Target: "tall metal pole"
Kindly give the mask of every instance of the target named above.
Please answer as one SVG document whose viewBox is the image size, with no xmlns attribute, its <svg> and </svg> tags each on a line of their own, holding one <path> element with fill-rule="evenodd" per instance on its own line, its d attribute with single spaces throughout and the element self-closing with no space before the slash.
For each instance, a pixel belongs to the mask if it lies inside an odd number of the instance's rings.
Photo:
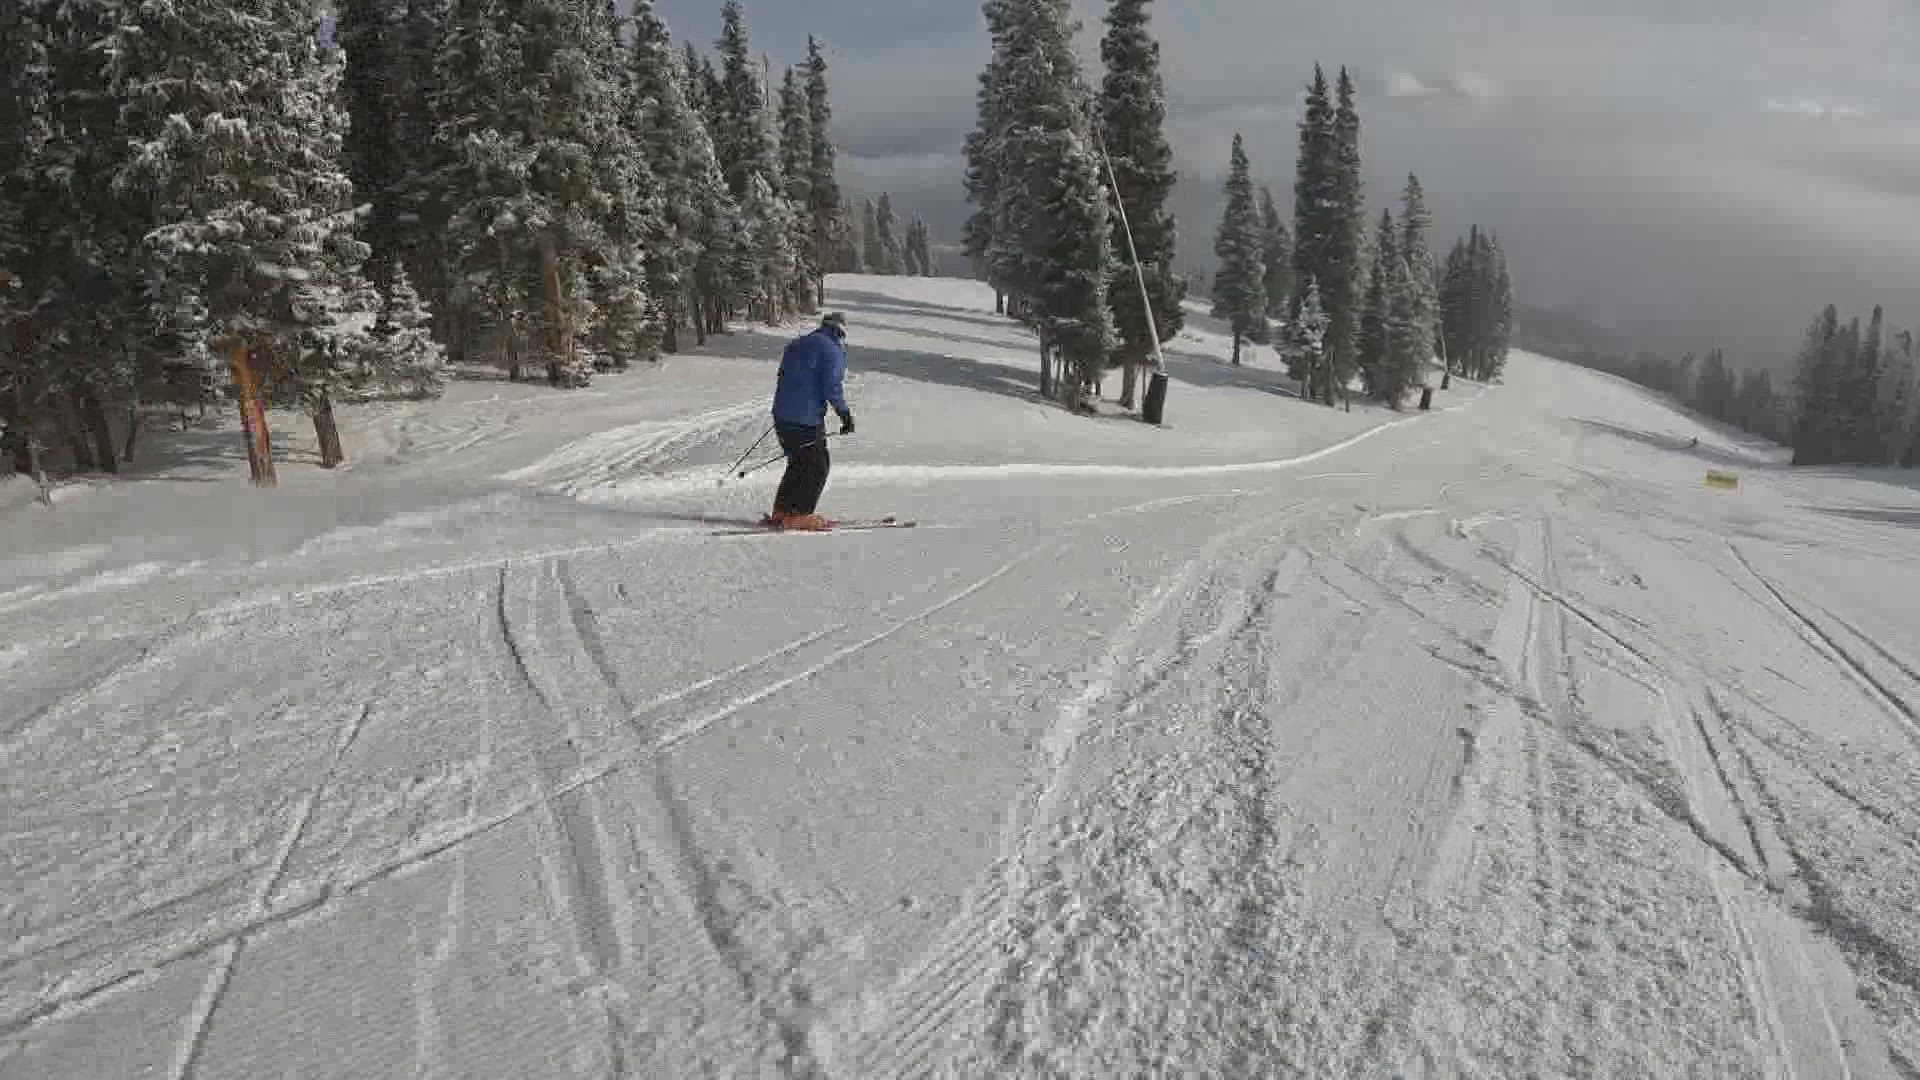
<svg viewBox="0 0 1920 1080">
<path fill-rule="evenodd" d="M 1148 327 L 1153 356 L 1153 373 L 1142 406 L 1143 421 L 1156 425 L 1162 423 L 1165 397 L 1168 379 L 1151 298 L 1112 161 L 1105 146 L 1100 122 L 1093 109 L 1089 107 L 1089 119 L 1098 151 L 1107 172 L 1121 223 Z"/>
</svg>

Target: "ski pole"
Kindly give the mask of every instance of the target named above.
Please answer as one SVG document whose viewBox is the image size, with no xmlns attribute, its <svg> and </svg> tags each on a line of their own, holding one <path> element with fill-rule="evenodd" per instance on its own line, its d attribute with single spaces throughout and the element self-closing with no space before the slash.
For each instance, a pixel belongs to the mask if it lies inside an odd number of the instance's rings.
<svg viewBox="0 0 1920 1080">
<path fill-rule="evenodd" d="M 768 428 L 728 470 L 729 474 L 733 473 L 758 447 L 775 429 L 776 425 L 770 424 Z M 723 485 L 726 478 L 724 475 L 717 483 Z M 747 475 L 741 472 L 741 476 Z"/>
<path fill-rule="evenodd" d="M 782 454 L 775 456 L 747 469 L 737 473 L 737 478 L 744 478 L 752 473 L 756 472 L 784 459 L 790 455 L 784 449 Z M 795 448 L 794 453 L 804 450 L 823 442 L 834 436 L 824 435 L 818 439 Z"/>
</svg>

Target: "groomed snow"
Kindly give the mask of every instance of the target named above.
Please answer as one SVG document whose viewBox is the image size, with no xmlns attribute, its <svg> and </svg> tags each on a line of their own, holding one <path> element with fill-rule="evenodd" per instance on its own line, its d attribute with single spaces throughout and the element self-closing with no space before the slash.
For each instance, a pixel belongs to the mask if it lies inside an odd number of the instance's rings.
<svg viewBox="0 0 1920 1080">
<path fill-rule="evenodd" d="M 1623 382 L 1518 353 L 1502 386 L 1454 385 L 1428 414 L 1302 404 L 1268 352 L 1238 370 L 1204 316 L 1174 345 L 1167 429 L 1036 403 L 1034 345 L 969 282 L 842 277 L 829 298 L 850 315 L 856 436 L 836 445 L 828 512 L 918 518 L 916 531 L 715 538 L 768 506 L 778 467 L 720 483 L 760 431 L 784 329 L 747 331 L 579 392 L 462 381 L 441 401 L 341 409 L 351 467 L 315 469 L 310 434 L 281 416 L 282 486 L 249 489 L 234 423 L 152 438 L 135 476 L 61 487 L 50 510 L 0 483 L 0 739 L 8 781 L 0 791 L 0 1076 L 12 1077 L 257 1076 L 1920 1076 L 1920 491 L 1897 474 L 1788 471 L 1778 452 L 1701 423 Z M 1737 492 L 1704 487 L 1707 468 L 1739 472 Z"/>
</svg>

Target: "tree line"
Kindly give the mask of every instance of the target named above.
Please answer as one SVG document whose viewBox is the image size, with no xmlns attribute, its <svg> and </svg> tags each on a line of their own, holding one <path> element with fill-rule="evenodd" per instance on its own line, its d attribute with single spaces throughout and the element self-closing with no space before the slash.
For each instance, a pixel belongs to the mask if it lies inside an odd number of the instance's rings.
<svg viewBox="0 0 1920 1080">
<path fill-rule="evenodd" d="M 1166 132 L 1166 91 L 1147 0 L 1110 0 L 1100 52 L 1104 75 L 1098 88 L 1086 84 L 1074 55 L 1075 24 L 1070 0 L 986 0 L 983 11 L 994 49 L 978 83 L 976 127 L 965 142 L 966 192 L 974 210 L 963 231 L 963 251 L 997 293 L 996 308 L 1031 326 L 1040 341 L 1042 393 L 1070 407 L 1085 407 L 1106 371 L 1124 369 L 1120 404 L 1133 407 L 1139 369 L 1183 329 L 1190 279 L 1174 268 L 1179 226 L 1167 203 L 1178 181 Z M 1211 282 L 1215 313 L 1233 325 L 1236 364 L 1246 342 L 1276 345 L 1311 399 L 1330 402 L 1357 376 L 1374 396 L 1397 405 L 1437 348 L 1445 347 L 1454 371 L 1490 379 L 1504 363 L 1512 320 L 1512 284 L 1496 240 L 1477 229 L 1445 277 L 1427 252 L 1428 216 L 1417 179 L 1410 178 L 1399 223 L 1387 215 L 1375 240 L 1365 222 L 1360 175 L 1359 121 L 1350 78 L 1342 71 L 1337 95 L 1317 68 L 1303 123 L 1291 231 L 1270 190 L 1255 187 L 1244 141 L 1236 136 L 1215 249 L 1220 265 Z"/>
<path fill-rule="evenodd" d="M 1332 87 L 1317 64 L 1300 123 L 1291 232 L 1269 187 L 1255 185 L 1243 138 L 1234 137 L 1225 188 L 1226 206 L 1215 237 L 1218 268 L 1212 278 L 1213 313 L 1229 321 L 1234 341 L 1232 363 L 1241 364 L 1244 343 L 1273 344 L 1309 399 L 1332 405 L 1356 379 L 1369 396 L 1396 409 L 1419 384 L 1436 352 L 1445 359 L 1447 372 L 1484 380 L 1499 376 L 1508 354 L 1514 314 L 1512 280 L 1496 236 L 1477 227 L 1458 242 L 1441 270 L 1427 245 L 1432 222 L 1419 177 L 1410 174 L 1400 198 L 1400 218 L 1384 207 L 1373 230 L 1367 229 L 1360 151 L 1361 125 L 1351 78 L 1344 68 Z"/>
<path fill-rule="evenodd" d="M 1627 355 L 1582 348 L 1568 354 L 1575 363 L 1615 374 L 1667 395 L 1712 418 L 1791 448 L 1794 465 L 1920 466 L 1920 342 L 1911 330 L 1889 331 L 1884 309 L 1874 307 L 1864 327 L 1857 316 L 1843 322 L 1838 307 L 1829 304 L 1816 315 L 1805 334 L 1790 382 L 1777 386 L 1771 372 L 1756 365 L 1741 369 L 1730 363 L 1722 349 L 1675 358 L 1644 352 Z"/>
<path fill-rule="evenodd" d="M 883 192 L 877 200 L 866 199 L 862 212 L 856 216 L 850 203 L 842 207 L 843 230 L 829 267 L 833 272 L 890 276 L 938 276 L 939 266 L 932 249 L 931 232 L 925 220 L 916 217 L 902 229 L 890 194 Z"/>
<path fill-rule="evenodd" d="M 237 391 L 256 481 L 272 479 L 262 401 L 312 416 L 327 466 L 342 459 L 333 403 L 373 396 L 438 394 L 448 363 L 489 363 L 572 387 L 753 317 L 771 322 L 816 310 L 851 228 L 836 178 L 826 63 L 819 42 L 781 76 L 752 52 L 739 0 L 725 3 L 715 55 L 674 41 L 650 0 L 636 0 L 629 15 L 600 0 L 344 0 L 333 28 L 305 1 L 15 0 L 0 11 L 0 368 L 0 409 L 21 468 L 47 438 L 69 448 L 76 467 L 113 469 L 132 447 L 112 439 L 112 411 L 153 403 L 200 405 Z"/>
</svg>

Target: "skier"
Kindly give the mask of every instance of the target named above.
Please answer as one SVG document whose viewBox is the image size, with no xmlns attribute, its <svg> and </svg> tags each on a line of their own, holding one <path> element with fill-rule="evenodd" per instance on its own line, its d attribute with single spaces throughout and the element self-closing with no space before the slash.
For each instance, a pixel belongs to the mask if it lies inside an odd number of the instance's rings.
<svg viewBox="0 0 1920 1080">
<path fill-rule="evenodd" d="M 843 384 L 846 364 L 844 315 L 834 311 L 824 316 L 819 327 L 788 344 L 780 366 L 772 408 L 776 432 L 788 462 L 771 513 L 761 521 L 764 526 L 791 530 L 826 531 L 834 524 L 815 512 L 830 470 L 825 414 L 830 406 L 841 420 L 840 436 L 854 433 L 854 419 L 844 396 Z"/>
</svg>

